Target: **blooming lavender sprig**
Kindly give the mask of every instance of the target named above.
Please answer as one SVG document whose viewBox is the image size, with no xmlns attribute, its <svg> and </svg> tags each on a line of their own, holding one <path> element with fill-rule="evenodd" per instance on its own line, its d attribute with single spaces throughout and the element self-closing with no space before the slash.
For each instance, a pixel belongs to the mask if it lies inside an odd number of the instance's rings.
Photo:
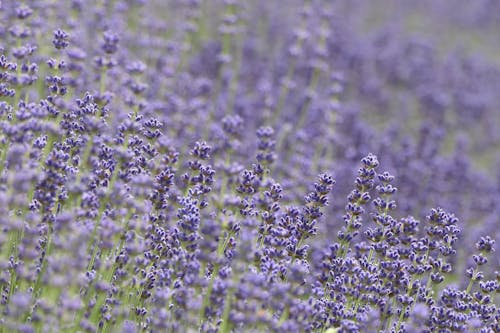
<svg viewBox="0 0 500 333">
<path fill-rule="evenodd" d="M 338 236 L 341 243 L 341 250 L 344 256 L 348 255 L 349 245 L 353 238 L 357 236 L 361 227 L 362 215 L 364 211 L 363 205 L 367 203 L 371 199 L 369 192 L 374 186 L 375 170 L 374 170 L 379 164 L 377 157 L 374 155 L 370 154 L 361 160 L 362 166 L 358 171 L 358 176 L 355 181 L 355 189 L 350 193 L 346 207 L 346 214 L 343 218 L 346 224 L 341 231 L 339 231 Z"/>
<path fill-rule="evenodd" d="M 303 258 L 308 247 L 302 247 L 302 243 L 307 239 L 317 233 L 317 227 L 316 225 L 317 221 L 323 214 L 320 209 L 323 207 L 328 205 L 328 194 L 332 191 L 335 181 L 330 174 L 325 173 L 318 176 L 318 182 L 314 184 L 314 191 L 310 192 L 305 198 L 305 206 L 296 227 L 296 233 L 297 241 L 294 247 L 293 240 L 287 249 L 294 255 L 292 255 L 292 261 L 296 258 Z"/>
</svg>

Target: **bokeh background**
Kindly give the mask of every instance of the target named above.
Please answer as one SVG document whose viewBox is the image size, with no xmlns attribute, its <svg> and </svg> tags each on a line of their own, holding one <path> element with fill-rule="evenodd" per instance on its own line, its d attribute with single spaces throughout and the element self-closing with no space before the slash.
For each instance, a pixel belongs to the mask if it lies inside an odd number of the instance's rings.
<svg viewBox="0 0 500 333">
<path fill-rule="evenodd" d="M 181 154 L 186 153 L 195 141 L 203 139 L 216 147 L 225 145 L 224 117 L 237 115 L 243 125 L 239 127 L 238 147 L 230 156 L 236 167 L 218 174 L 236 174 L 252 161 L 256 147 L 255 131 L 261 126 L 271 126 L 275 133 L 277 159 L 270 175 L 290 191 L 289 202 L 300 202 L 312 179 L 322 170 L 333 172 L 337 184 L 329 215 L 322 227 L 327 238 L 334 237 L 342 222 L 342 212 L 361 157 L 371 152 L 378 155 L 383 167 L 397 176 L 399 215 L 411 214 L 423 220 L 430 208 L 438 206 L 455 213 L 467 231 L 468 245 L 481 234 L 499 235 L 500 139 L 500 3 L 492 0 L 466 1 L 349 1 L 345 0 L 283 1 L 112 1 L 76 1 L 46 1 L 30 3 L 36 11 L 29 24 L 34 32 L 29 38 L 39 44 L 33 60 L 47 61 L 41 54 L 57 55 L 48 41 L 54 29 L 65 28 L 72 35 L 68 53 L 75 69 L 73 91 L 80 96 L 86 91 L 99 91 L 100 74 L 94 63 L 100 49 L 103 31 L 113 30 L 120 38 L 117 54 L 118 65 L 108 71 L 107 89 L 116 97 L 109 100 L 111 108 L 123 108 L 130 100 L 130 89 L 123 87 L 129 78 L 121 75 L 122 69 L 133 60 L 141 60 L 147 66 L 140 80 L 148 85 L 141 97 L 140 106 L 144 113 L 159 115 L 164 122 L 164 132 Z M 0 25 L 1 47 L 8 51 L 15 39 L 10 31 L 15 3 L 3 0 L 3 13 L 7 15 Z M 40 65 L 40 78 L 49 72 L 48 66 Z M 43 92 L 43 80 L 39 80 L 39 92 Z M 126 112 L 112 120 L 118 123 Z M 27 93 L 37 97 L 34 89 Z"/>
</svg>

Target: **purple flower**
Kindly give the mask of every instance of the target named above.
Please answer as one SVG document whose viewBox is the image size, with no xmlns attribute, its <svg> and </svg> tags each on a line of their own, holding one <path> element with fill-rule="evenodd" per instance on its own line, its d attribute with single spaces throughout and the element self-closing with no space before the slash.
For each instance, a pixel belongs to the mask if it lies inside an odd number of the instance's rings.
<svg viewBox="0 0 500 333">
<path fill-rule="evenodd" d="M 58 29 L 54 31 L 54 35 L 53 44 L 56 49 L 65 49 L 69 44 L 69 35 L 64 31 L 60 29 Z"/>
</svg>

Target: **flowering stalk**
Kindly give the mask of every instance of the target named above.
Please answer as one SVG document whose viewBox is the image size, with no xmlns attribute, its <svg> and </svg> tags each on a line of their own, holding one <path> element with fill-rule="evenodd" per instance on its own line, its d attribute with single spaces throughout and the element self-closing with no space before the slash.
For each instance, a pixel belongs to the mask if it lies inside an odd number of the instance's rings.
<svg viewBox="0 0 500 333">
<path fill-rule="evenodd" d="M 293 85 L 292 81 L 295 74 L 297 58 L 303 51 L 302 49 L 304 41 L 309 37 L 306 29 L 307 21 L 310 15 L 311 5 L 309 0 L 305 1 L 300 14 L 301 20 L 298 28 L 295 33 L 295 44 L 290 48 L 289 52 L 292 58 L 285 77 L 281 81 L 281 85 L 276 108 L 271 119 L 273 125 L 276 126 L 277 122 L 281 119 L 284 106 L 287 97 L 290 89 L 290 85 Z"/>
</svg>

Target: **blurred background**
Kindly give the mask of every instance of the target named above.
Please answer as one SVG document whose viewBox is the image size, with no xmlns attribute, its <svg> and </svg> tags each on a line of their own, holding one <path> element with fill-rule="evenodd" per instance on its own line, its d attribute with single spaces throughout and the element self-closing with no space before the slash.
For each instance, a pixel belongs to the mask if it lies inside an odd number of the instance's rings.
<svg viewBox="0 0 500 333">
<path fill-rule="evenodd" d="M 261 126 L 273 127 L 276 158 L 271 167 L 271 177 L 282 183 L 289 202 L 300 204 L 318 173 L 324 169 L 332 172 L 337 181 L 328 215 L 321 227 L 326 240 L 333 238 L 341 225 L 347 195 L 351 191 L 360 159 L 370 152 L 377 154 L 381 162 L 380 171 L 387 170 L 396 175 L 398 218 L 411 214 L 424 221 L 431 207 L 439 206 L 456 214 L 465 230 L 462 241 L 471 245 L 482 235 L 500 236 L 500 2 L 492 0 L 462 1 L 331 0 L 287 1 L 185 0 L 154 1 L 75 0 L 65 2 L 51 1 L 29 2 L 35 11 L 29 22 L 41 54 L 56 54 L 49 43 L 54 29 L 63 28 L 72 35 L 68 55 L 75 69 L 72 91 L 78 97 L 89 91 L 99 92 L 99 73 L 92 55 L 101 54 L 102 34 L 110 30 L 118 34 L 120 40 L 114 67 L 109 70 L 106 87 L 115 97 L 101 96 L 112 110 L 131 106 L 129 78 L 122 72 L 132 61 L 140 60 L 147 66 L 140 78 L 147 85 L 138 105 L 144 114 L 159 116 L 164 125 L 163 132 L 183 155 L 195 141 L 204 139 L 214 147 L 213 158 L 219 180 L 228 177 L 230 184 L 242 169 L 252 165 L 257 148 L 256 130 Z M 2 7 L 7 15 L 0 25 L 1 49 L 15 44 L 10 28 L 15 20 L 13 2 L 4 1 Z M 230 165 L 225 165 L 228 144 L 231 148 Z M 39 77 L 43 77 L 50 69 L 41 65 Z M 234 133 L 228 136 L 227 128 L 234 125 Z M 464 246 L 463 252 L 472 251 L 473 246 Z M 45 62 L 34 54 L 34 61 Z M 124 113 L 111 120 L 118 122 Z"/>
</svg>

